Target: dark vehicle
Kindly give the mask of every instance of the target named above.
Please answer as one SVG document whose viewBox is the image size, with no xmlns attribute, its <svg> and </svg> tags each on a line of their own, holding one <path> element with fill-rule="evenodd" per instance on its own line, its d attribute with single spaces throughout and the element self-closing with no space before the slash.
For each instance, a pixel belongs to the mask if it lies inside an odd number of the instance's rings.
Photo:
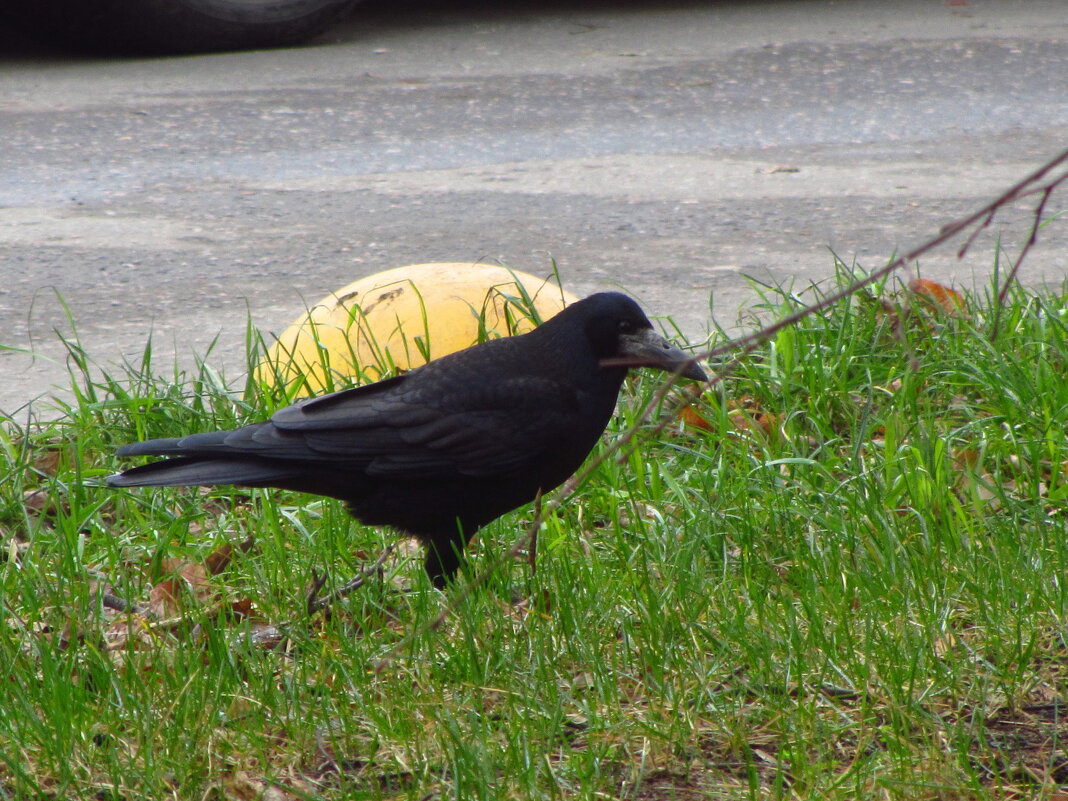
<svg viewBox="0 0 1068 801">
<path fill-rule="evenodd" d="M 3 9 L 13 23 L 35 38 L 55 41 L 84 52 L 137 54 L 186 53 L 273 47 L 296 44 L 322 33 L 349 13 L 358 0 L 17 0 Z"/>
</svg>

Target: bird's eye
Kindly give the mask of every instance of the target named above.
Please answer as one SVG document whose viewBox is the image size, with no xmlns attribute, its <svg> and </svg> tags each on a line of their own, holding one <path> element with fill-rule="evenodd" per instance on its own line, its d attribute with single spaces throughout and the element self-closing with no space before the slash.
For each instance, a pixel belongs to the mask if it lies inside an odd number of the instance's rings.
<svg viewBox="0 0 1068 801">
<path fill-rule="evenodd" d="M 619 333 L 625 335 L 630 335 L 635 333 L 636 329 L 635 325 L 631 322 L 627 320 L 620 320 L 618 326 Z"/>
</svg>

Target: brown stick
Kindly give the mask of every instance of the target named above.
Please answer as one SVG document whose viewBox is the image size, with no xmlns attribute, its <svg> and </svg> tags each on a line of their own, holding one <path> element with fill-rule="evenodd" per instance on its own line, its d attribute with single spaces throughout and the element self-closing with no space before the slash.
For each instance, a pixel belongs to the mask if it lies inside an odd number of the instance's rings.
<svg viewBox="0 0 1068 801">
<path fill-rule="evenodd" d="M 382 567 L 395 548 L 395 544 L 389 544 L 372 564 L 367 567 L 359 574 L 340 587 L 321 597 L 317 594 L 324 584 L 326 579 L 316 576 L 313 580 L 313 585 L 308 594 L 307 609 L 309 615 L 315 614 L 364 585 L 371 577 L 380 574 Z"/>
</svg>

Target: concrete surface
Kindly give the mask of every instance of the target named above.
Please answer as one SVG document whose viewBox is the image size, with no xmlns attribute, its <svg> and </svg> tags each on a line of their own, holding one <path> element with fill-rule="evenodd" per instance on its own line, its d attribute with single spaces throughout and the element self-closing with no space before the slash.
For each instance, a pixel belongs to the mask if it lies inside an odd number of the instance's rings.
<svg viewBox="0 0 1068 801">
<path fill-rule="evenodd" d="M 369 4 L 313 47 L 168 59 L 85 60 L 12 39 L 0 43 L 0 234 L 0 410 L 24 419 L 27 402 L 66 382 L 62 348 L 52 329 L 70 332 L 65 303 L 85 351 L 103 366 L 139 355 L 151 335 L 162 372 L 217 343 L 209 360 L 235 379 L 240 373 L 246 321 L 278 333 L 309 303 L 362 275 L 407 263 L 487 259 L 544 275 L 555 258 L 567 287 L 579 294 L 619 285 L 636 295 L 651 313 L 670 314 L 693 339 L 708 331 L 710 305 L 718 324 L 732 328 L 752 293 L 747 277 L 803 286 L 833 273 L 831 252 L 874 268 L 896 250 L 924 238 L 1068 146 L 1068 14 L 1063 0 L 702 2 L 516 3 L 508 11 L 487 12 L 477 3 L 414 2 Z M 948 248 L 920 265 L 925 275 L 968 286 L 987 283 L 997 235 L 1016 248 L 1028 217 L 1021 209 L 1000 219 L 961 263 Z M 1024 273 L 1028 282 L 1061 281 L 1068 272 L 1066 221 L 1048 226 Z"/>
</svg>

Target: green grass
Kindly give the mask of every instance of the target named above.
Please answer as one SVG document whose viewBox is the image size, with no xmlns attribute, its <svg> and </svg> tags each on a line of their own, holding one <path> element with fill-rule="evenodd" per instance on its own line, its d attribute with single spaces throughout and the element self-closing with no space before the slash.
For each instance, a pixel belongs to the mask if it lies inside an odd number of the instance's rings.
<svg viewBox="0 0 1068 801">
<path fill-rule="evenodd" d="M 1068 447 L 1068 293 L 1012 292 L 992 341 L 994 310 L 990 298 L 969 297 L 962 317 L 876 288 L 782 332 L 694 405 L 706 428 L 675 424 L 622 458 L 608 458 L 543 527 L 536 574 L 510 563 L 456 609 L 439 631 L 425 631 L 448 600 L 428 586 L 417 558 L 391 561 L 385 584 L 372 583 L 311 620 L 303 613 L 307 588 L 319 573 L 337 586 L 377 555 L 391 535 L 354 524 L 335 502 L 291 494 L 229 490 L 110 491 L 96 482 L 119 466 L 113 451 L 126 441 L 240 424 L 261 417 L 283 400 L 241 383 L 233 390 L 207 366 L 160 378 L 148 347 L 141 362 L 103 376 L 74 342 L 74 396 L 57 419 L 25 431 L 9 420 L 0 427 L 0 667 L 0 798 L 178 799 L 891 798 L 917 799 L 1050 798 L 1068 779 L 1068 644 L 1063 633 L 1068 589 Z M 472 549 L 475 571 L 507 547 L 533 514 L 526 509 L 489 526 Z M 652 373 L 630 380 L 606 440 L 618 438 L 663 379 Z M 104 608 L 102 591 L 164 613 L 165 623 Z M 768 289 L 760 312 L 780 317 L 810 298 Z M 227 544 L 245 543 L 216 574 L 201 568 Z M 274 649 L 263 644 L 273 624 L 288 634 Z M 400 645 L 398 658 L 377 675 L 372 666 Z"/>
</svg>

